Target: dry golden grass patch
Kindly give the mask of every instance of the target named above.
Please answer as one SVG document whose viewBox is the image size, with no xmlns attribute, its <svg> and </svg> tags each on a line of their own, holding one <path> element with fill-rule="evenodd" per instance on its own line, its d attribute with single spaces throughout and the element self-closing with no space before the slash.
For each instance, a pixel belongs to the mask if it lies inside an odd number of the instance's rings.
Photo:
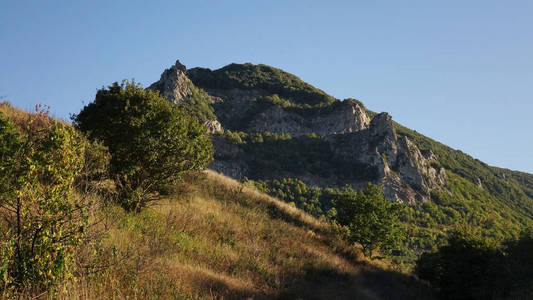
<svg viewBox="0 0 533 300">
<path fill-rule="evenodd" d="M 31 128 L 34 129 L 41 129 L 47 127 L 54 122 L 58 122 L 64 125 L 68 125 L 68 123 L 62 120 L 57 119 L 49 116 L 49 106 L 36 105 L 33 111 L 28 111 L 13 107 L 9 102 L 0 102 L 0 113 L 6 118 L 13 122 L 18 128 L 22 129 L 22 132 L 25 132 Z"/>
</svg>

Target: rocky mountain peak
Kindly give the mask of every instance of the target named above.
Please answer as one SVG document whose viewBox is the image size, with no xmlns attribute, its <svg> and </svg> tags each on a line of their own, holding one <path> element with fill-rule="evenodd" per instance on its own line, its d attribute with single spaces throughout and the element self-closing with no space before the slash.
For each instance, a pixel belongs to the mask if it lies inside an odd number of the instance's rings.
<svg viewBox="0 0 533 300">
<path fill-rule="evenodd" d="M 171 68 L 171 69 L 175 69 L 185 73 L 187 70 L 186 66 L 182 64 L 179 60 L 180 59 L 177 59 L 175 64 Z"/>
<path fill-rule="evenodd" d="M 180 104 L 192 95 L 192 89 L 191 87 L 192 83 L 186 74 L 187 69 L 178 59 L 175 64 L 170 68 L 165 70 L 161 75 L 160 80 L 154 83 L 147 88 L 153 90 L 158 90 L 162 96 L 163 96 L 173 103 L 176 104 Z"/>
<path fill-rule="evenodd" d="M 369 181 L 383 185 L 385 195 L 391 199 L 412 203 L 431 200 L 431 190 L 440 189 L 446 184 L 446 175 L 443 169 L 437 170 L 431 166 L 431 162 L 437 159 L 434 153 L 422 151 L 405 136 L 398 136 L 391 116 L 386 112 L 377 114 L 371 119 L 362 103 L 355 99 L 337 100 L 286 72 L 268 66 L 247 64 L 242 65 L 232 64 L 218 70 L 195 68 L 188 70 L 178 59 L 174 65 L 162 73 L 160 80 L 151 85 L 150 89 L 157 90 L 170 101 L 194 111 L 191 106 L 203 105 L 211 108 L 215 115 L 204 123 L 209 133 L 221 133 L 225 129 L 247 133 L 289 134 L 292 138 L 320 145 L 320 152 L 329 154 L 322 156 L 324 164 L 335 167 L 333 178 L 321 178 L 312 172 L 295 169 L 274 171 L 268 168 L 257 170 L 259 158 L 244 147 L 230 143 L 222 136 L 213 134 L 216 158 L 210 168 L 239 179 L 245 177 L 253 178 L 294 176 L 313 186 L 330 186 L 333 181 L 340 186 L 350 184 L 356 188 L 365 186 Z M 290 149 L 303 152 L 294 154 L 295 160 L 302 156 L 309 156 L 308 152 L 314 149 L 303 150 L 292 145 Z M 286 147 L 293 142 L 278 141 L 280 147 Z M 315 136 L 315 141 L 306 140 L 308 135 Z M 203 102 L 197 102 L 200 94 Z M 277 152 L 270 157 L 277 157 Z"/>
<path fill-rule="evenodd" d="M 376 115 L 369 123 L 369 134 L 374 137 L 383 139 L 388 138 L 395 141 L 396 137 L 394 128 L 392 118 L 387 112 L 383 112 Z"/>
</svg>

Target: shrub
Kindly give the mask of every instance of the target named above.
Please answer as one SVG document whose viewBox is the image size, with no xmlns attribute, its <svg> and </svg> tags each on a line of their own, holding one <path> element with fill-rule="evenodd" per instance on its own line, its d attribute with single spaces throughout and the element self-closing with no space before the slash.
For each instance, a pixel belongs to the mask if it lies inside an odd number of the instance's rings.
<svg viewBox="0 0 533 300">
<path fill-rule="evenodd" d="M 69 274 L 68 268 L 75 248 L 82 240 L 85 229 L 88 224 L 87 211 L 91 205 L 86 198 L 74 195 L 75 176 L 84 168 L 85 140 L 70 126 L 47 118 L 46 111 L 36 115 L 29 115 L 24 128 L 18 129 L 0 114 L 0 223 L 2 230 L 0 237 L 0 288 L 5 296 L 14 291 L 36 292 L 49 287 Z"/>
<path fill-rule="evenodd" d="M 74 119 L 74 125 L 94 139 L 102 140 L 111 152 L 110 175 L 116 182 L 119 194 L 118 201 L 127 210 L 140 210 L 147 202 L 157 198 L 158 194 L 177 181 L 184 172 L 203 169 L 212 158 L 212 145 L 204 127 L 155 92 L 145 90 L 134 82 L 125 81 L 121 84 L 116 83 L 97 92 L 94 102 L 84 107 Z"/>
<path fill-rule="evenodd" d="M 340 224 L 348 227 L 350 241 L 361 244 L 365 256 L 372 257 L 372 252 L 379 247 L 383 251 L 388 252 L 397 245 L 400 232 L 397 220 L 401 208 L 401 204 L 391 201 L 383 197 L 383 191 L 381 187 L 369 183 L 365 189 L 357 193 L 350 187 L 346 187 L 343 192 L 338 194 L 337 198 L 334 201 L 337 214 L 337 220 Z"/>
</svg>

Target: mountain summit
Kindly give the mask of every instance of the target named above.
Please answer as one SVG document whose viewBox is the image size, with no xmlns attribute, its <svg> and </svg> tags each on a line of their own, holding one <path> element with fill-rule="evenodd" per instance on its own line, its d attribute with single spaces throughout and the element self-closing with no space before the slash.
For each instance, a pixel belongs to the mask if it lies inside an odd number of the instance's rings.
<svg viewBox="0 0 533 300">
<path fill-rule="evenodd" d="M 214 71 L 203 68 L 186 69 L 178 60 L 174 66 L 164 71 L 159 81 L 151 85 L 150 89 L 157 90 L 171 102 L 180 105 L 192 96 L 193 85 L 204 90 L 209 96 L 205 99 L 214 109 L 216 120 L 210 120 L 220 124 L 214 132 L 224 129 L 247 134 L 271 134 L 275 136 L 285 135 L 310 142 L 310 147 L 321 146 L 321 157 L 309 157 L 310 149 L 292 149 L 291 159 L 307 161 L 301 168 L 277 164 L 275 155 L 271 158 L 258 157 L 250 147 L 233 143 L 222 135 L 214 136 L 216 159 L 210 168 L 238 179 L 270 179 L 290 177 L 298 178 L 309 185 L 322 187 L 351 185 L 356 188 L 360 188 L 371 182 L 383 185 L 386 196 L 392 199 L 409 203 L 431 201 L 431 191 L 441 190 L 446 183 L 446 174 L 443 168 L 436 168 L 430 164 L 437 159 L 431 151 L 423 152 L 405 136 L 398 137 L 390 116 L 386 113 L 378 114 L 367 111 L 361 102 L 351 99 L 341 101 L 306 83 L 294 75 L 266 65 L 232 64 Z M 324 167 L 331 168 L 332 176 L 323 176 L 324 170 L 318 172 L 305 166 L 313 164 L 315 159 L 329 161 Z M 287 140 L 277 140 L 282 149 L 293 141 Z M 266 165 L 275 167 L 269 169 Z"/>
</svg>

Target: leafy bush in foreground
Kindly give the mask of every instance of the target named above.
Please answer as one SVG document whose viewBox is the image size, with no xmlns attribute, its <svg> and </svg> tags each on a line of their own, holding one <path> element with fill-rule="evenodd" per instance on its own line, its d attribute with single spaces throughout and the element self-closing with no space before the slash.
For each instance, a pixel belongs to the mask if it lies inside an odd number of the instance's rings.
<svg viewBox="0 0 533 300">
<path fill-rule="evenodd" d="M 102 140 L 111 153 L 110 174 L 117 184 L 119 195 L 119 203 L 127 210 L 139 210 L 149 201 L 155 199 L 158 193 L 177 181 L 183 172 L 203 169 L 212 159 L 212 145 L 204 127 L 155 92 L 145 90 L 134 82 L 125 81 L 121 84 L 116 83 L 97 92 L 94 102 L 84 107 L 74 119 L 74 125 L 92 138 Z"/>
<path fill-rule="evenodd" d="M 69 264 L 76 247 L 82 240 L 85 229 L 88 223 L 87 211 L 90 205 L 86 198 L 74 195 L 73 191 L 76 176 L 84 168 L 84 156 L 86 141 L 71 127 L 60 122 L 49 120 L 45 111 L 38 114 L 29 116 L 24 128 L 18 129 L 0 113 L 0 280 L 0 290 L 4 296 L 23 290 L 35 292 L 48 288 L 61 279 L 69 276 Z"/>
</svg>

